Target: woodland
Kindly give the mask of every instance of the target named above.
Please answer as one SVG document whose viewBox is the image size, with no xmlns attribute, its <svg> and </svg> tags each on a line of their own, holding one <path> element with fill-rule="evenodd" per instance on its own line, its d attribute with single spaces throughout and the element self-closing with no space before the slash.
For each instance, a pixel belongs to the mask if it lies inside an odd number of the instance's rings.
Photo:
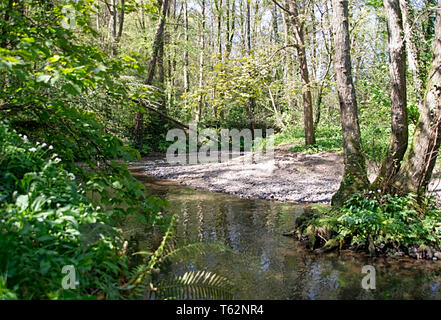
<svg viewBox="0 0 441 320">
<path fill-rule="evenodd" d="M 127 165 L 153 155 L 163 155 L 172 142 L 165 139 L 169 129 L 187 128 L 190 120 L 197 124 L 197 130 L 231 128 L 256 130 L 274 128 L 276 146 L 288 145 L 291 153 L 319 154 L 329 152 L 342 153 L 344 173 L 330 204 L 298 218 L 292 235 L 305 242 L 307 247 L 322 252 L 355 247 L 373 255 L 398 253 L 431 259 L 441 255 L 441 209 L 439 199 L 431 193 L 430 183 L 438 177 L 437 157 L 441 141 L 441 9 L 437 0 L 46 0 L 0 0 L 0 299 L 134 299 L 157 293 L 156 298 L 179 297 L 179 292 L 166 291 L 162 297 L 156 275 L 168 259 L 178 259 L 182 251 L 199 251 L 198 245 L 181 248 L 172 244 L 176 218 L 167 209 L 167 200 L 146 193 L 146 187 L 133 176 Z M 189 273 L 168 280 L 169 287 L 204 288 L 206 297 L 232 298 L 233 285 L 222 276 L 207 271 Z M 142 262 L 134 263 L 120 226 L 129 215 L 135 215 L 148 231 L 160 236 L 151 252 L 139 252 Z M 60 271 L 67 265 L 74 265 L 79 283 L 77 290 L 67 290 L 60 286 L 66 274 Z M 374 180 L 367 177 L 370 165 L 376 168 Z"/>
</svg>

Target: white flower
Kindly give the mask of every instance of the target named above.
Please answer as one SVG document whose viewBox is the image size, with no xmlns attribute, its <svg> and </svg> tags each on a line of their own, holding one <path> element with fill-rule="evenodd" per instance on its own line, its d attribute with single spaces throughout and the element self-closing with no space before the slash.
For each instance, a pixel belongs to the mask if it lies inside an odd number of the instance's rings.
<svg viewBox="0 0 441 320">
<path fill-rule="evenodd" d="M 52 150 L 53 148 L 53 146 L 51 144 L 49 147 L 49 150 Z"/>
<path fill-rule="evenodd" d="M 31 152 L 35 152 L 38 150 L 34 147 L 33 147 L 28 150 Z"/>
<path fill-rule="evenodd" d="M 47 145 L 48 144 L 44 143 L 41 145 L 43 148 L 47 146 Z"/>
<path fill-rule="evenodd" d="M 75 180 L 76 177 L 75 176 L 73 173 L 69 173 L 68 176 L 69 176 L 71 180 Z"/>
<path fill-rule="evenodd" d="M 37 141 L 36 144 L 37 146 L 40 145 L 40 142 Z"/>
<path fill-rule="evenodd" d="M 26 142 L 28 142 L 28 137 L 25 135 L 23 135 L 23 140 Z"/>
<path fill-rule="evenodd" d="M 60 162 L 61 160 L 61 159 L 57 157 L 57 158 L 54 159 L 55 162 Z"/>
</svg>

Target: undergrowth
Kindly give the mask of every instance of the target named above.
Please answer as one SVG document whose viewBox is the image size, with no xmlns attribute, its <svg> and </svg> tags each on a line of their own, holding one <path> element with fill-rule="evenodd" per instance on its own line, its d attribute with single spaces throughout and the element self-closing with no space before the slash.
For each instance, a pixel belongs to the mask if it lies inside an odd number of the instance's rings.
<svg viewBox="0 0 441 320">
<path fill-rule="evenodd" d="M 441 249 L 441 212 L 436 207 L 433 201 L 417 202 L 415 196 L 411 194 L 406 196 L 390 195 L 378 195 L 371 191 L 366 194 L 356 194 L 339 208 L 317 210 L 308 216 L 301 217 L 297 223 L 297 236 L 308 240 L 308 246 L 312 248 L 334 249 L 338 247 L 364 248 L 372 254 L 401 252 L 403 254 L 409 254 L 409 249 L 421 247 L 430 248 L 433 252 Z"/>
</svg>

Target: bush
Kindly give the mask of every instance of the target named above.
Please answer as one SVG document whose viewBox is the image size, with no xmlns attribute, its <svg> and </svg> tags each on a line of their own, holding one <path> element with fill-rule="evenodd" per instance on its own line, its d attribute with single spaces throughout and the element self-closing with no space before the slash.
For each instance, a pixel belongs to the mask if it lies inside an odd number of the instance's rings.
<svg viewBox="0 0 441 320">
<path fill-rule="evenodd" d="M 3 182 L 0 187 L 0 257 L 0 271 L 4 282 L 21 298 L 35 298 L 62 297 L 61 281 L 64 276 L 61 272 L 64 265 L 74 265 L 79 285 L 75 291 L 76 295 L 83 296 L 95 294 L 100 290 L 107 292 L 112 297 L 118 296 L 117 284 L 120 273 L 124 273 L 126 268 L 126 260 L 118 254 L 120 243 L 119 234 L 116 229 L 107 225 L 109 217 L 107 212 L 93 205 L 85 196 L 86 190 L 78 184 L 75 175 L 64 169 L 59 158 L 53 151 L 51 146 L 39 143 L 33 144 L 24 136 L 19 135 L 13 131 L 4 123 L 0 123 L 0 175 Z"/>
<path fill-rule="evenodd" d="M 164 216 L 160 212 L 165 203 L 161 199 L 139 197 L 138 191 L 144 196 L 142 185 L 133 178 L 119 179 L 123 176 L 114 175 L 115 179 L 94 173 L 90 175 L 91 180 L 86 181 L 67 170 L 51 145 L 39 142 L 33 143 L 24 135 L 18 134 L 4 122 L 0 122 L 0 175 L 2 182 L 0 186 L 0 266 L 0 298 L 8 299 L 12 297 L 37 299 L 46 298 L 96 298 L 98 293 L 108 298 L 122 298 L 119 288 L 121 279 L 126 279 L 130 276 L 127 265 L 127 257 L 123 254 L 121 234 L 114 226 L 119 218 L 128 213 L 135 212 L 149 225 L 167 226 L 170 221 L 168 216 Z M 67 265 L 75 265 L 76 280 L 80 283 L 75 290 L 63 290 L 60 285 L 63 278 L 62 268 Z M 114 204 L 105 210 L 85 196 L 93 189 L 100 189 L 100 203 Z M 127 202 L 125 208 L 114 207 L 124 200 Z M 121 194 L 117 194 L 120 189 L 124 189 Z M 140 214 L 140 203 L 143 209 Z M 136 199 L 137 205 L 133 205 Z"/>
<path fill-rule="evenodd" d="M 441 214 L 434 206 L 430 204 L 424 209 L 415 201 L 415 196 L 411 194 L 405 197 L 394 195 L 386 195 L 375 197 L 373 192 L 367 195 L 356 194 L 350 199 L 340 208 L 336 211 L 332 212 L 328 218 L 322 221 L 336 233 L 336 239 L 341 240 L 349 240 L 352 245 L 366 244 L 372 239 L 375 246 L 385 246 L 397 248 L 401 246 L 407 247 L 424 245 L 433 248 L 439 249 L 441 244 Z"/>
</svg>

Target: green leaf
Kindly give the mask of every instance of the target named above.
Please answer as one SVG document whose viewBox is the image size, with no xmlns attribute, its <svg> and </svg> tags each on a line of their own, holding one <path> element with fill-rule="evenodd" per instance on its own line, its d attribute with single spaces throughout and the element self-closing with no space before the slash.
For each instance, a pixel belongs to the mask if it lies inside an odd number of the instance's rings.
<svg viewBox="0 0 441 320">
<path fill-rule="evenodd" d="M 75 84 L 71 83 L 67 83 L 62 86 L 62 89 L 68 93 L 68 94 L 73 95 L 77 95 L 81 93 L 81 90 L 79 86 Z"/>
<path fill-rule="evenodd" d="M 49 262 L 46 260 L 42 260 L 40 263 L 40 272 L 42 275 L 46 275 L 49 270 L 51 266 L 50 262 Z"/>
</svg>

